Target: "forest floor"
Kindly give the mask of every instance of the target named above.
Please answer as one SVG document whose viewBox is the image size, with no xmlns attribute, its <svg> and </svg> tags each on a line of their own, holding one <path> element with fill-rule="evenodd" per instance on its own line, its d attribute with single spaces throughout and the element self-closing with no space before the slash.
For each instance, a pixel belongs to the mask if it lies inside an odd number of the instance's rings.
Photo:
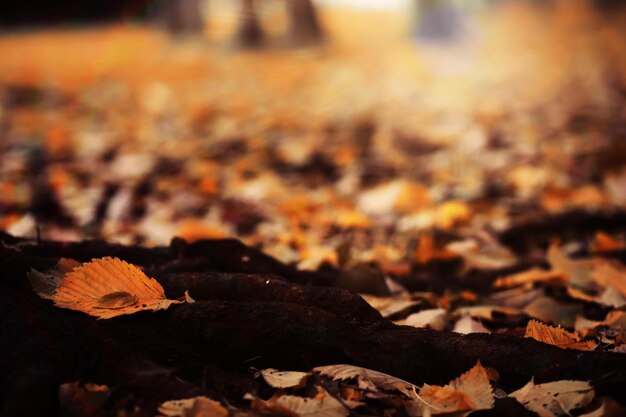
<svg viewBox="0 0 626 417">
<path fill-rule="evenodd" d="M 171 39 L 158 30 L 137 24 L 2 34 L 0 38 L 0 201 L 2 316 L 2 416 L 37 415 L 52 407 L 62 415 L 165 415 L 424 415 L 481 410 L 472 415 L 624 415 L 621 393 L 626 387 L 626 28 L 620 15 L 600 15 L 573 0 L 548 10 L 516 5 L 479 15 L 464 40 L 447 44 L 418 42 L 410 36 L 411 20 L 398 12 L 325 11 L 322 16 L 328 36 L 324 45 L 289 48 L 281 38 L 282 16 L 265 14 L 269 45 L 259 50 L 238 50 L 231 41 L 235 19 L 229 14 L 211 16 L 202 39 Z M 144 273 L 158 281 L 151 296 L 138 291 Z M 78 270 L 65 259 L 54 269 L 60 257 L 86 263 Z M 69 300 L 61 297 L 69 284 L 77 285 Z M 117 257 L 144 270 L 138 270 L 107 257 Z M 164 400 L 203 398 L 163 405 Z"/>
</svg>

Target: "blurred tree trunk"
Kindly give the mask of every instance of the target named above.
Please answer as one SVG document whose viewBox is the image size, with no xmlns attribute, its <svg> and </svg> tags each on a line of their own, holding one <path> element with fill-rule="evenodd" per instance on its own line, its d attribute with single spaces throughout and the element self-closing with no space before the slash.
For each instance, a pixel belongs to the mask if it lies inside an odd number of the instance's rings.
<svg viewBox="0 0 626 417">
<path fill-rule="evenodd" d="M 240 45 L 244 47 L 259 47 L 263 41 L 264 36 L 262 28 L 259 21 L 256 9 L 256 0 L 241 0 L 241 5 L 240 20 L 237 35 L 237 40 Z"/>
<path fill-rule="evenodd" d="M 416 0 L 417 10 L 417 25 L 415 33 L 419 39 L 431 41 L 447 41 L 452 40 L 460 36 L 463 32 L 462 9 L 454 2 L 450 0 Z"/>
<path fill-rule="evenodd" d="M 321 40 L 323 36 L 323 32 L 320 25 L 315 8 L 310 0 L 287 0 L 287 9 L 289 17 L 289 31 L 288 35 L 291 40 L 297 43 L 315 42 Z"/>
<path fill-rule="evenodd" d="M 184 34 L 201 33 L 204 29 L 204 21 L 201 8 L 201 0 L 165 0 L 158 10 L 158 20 L 162 21 L 170 32 L 176 34 Z"/>
</svg>

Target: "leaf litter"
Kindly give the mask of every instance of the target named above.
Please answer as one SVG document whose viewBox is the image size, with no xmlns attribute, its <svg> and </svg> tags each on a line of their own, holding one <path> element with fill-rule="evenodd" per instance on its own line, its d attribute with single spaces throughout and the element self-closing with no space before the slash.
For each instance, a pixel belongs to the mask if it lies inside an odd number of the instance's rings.
<svg viewBox="0 0 626 417">
<path fill-rule="evenodd" d="M 243 66 L 207 50 L 174 63 L 159 58 L 155 35 L 145 31 L 103 30 L 84 35 L 93 47 L 116 43 L 120 48 L 101 67 L 117 70 L 120 81 L 112 82 L 101 73 L 86 78 L 81 60 L 59 60 L 43 74 L 30 67 L 25 57 L 41 57 L 34 45 L 42 44 L 51 51 L 69 49 L 63 36 L 40 42 L 35 38 L 2 40 L 2 72 L 0 121 L 8 137 L 33 137 L 26 145 L 11 140 L 0 151 L 0 228 L 31 238 L 39 225 L 44 239 L 75 240 L 98 237 L 121 243 L 167 244 L 175 234 L 191 240 L 233 236 L 301 269 L 345 269 L 365 264 L 408 291 L 363 296 L 390 321 L 466 334 L 485 332 L 531 338 L 566 348 L 594 348 L 598 351 L 624 352 L 624 266 L 607 254 L 623 251 L 625 236 L 619 227 L 597 227 L 595 238 L 579 237 L 576 225 L 546 237 L 541 232 L 571 213 L 609 216 L 626 208 L 623 151 L 618 142 L 624 109 L 619 94 L 624 85 L 620 29 L 580 14 L 579 6 L 562 6 L 566 16 L 539 17 L 556 19 L 527 38 L 533 47 L 488 45 L 491 78 L 474 71 L 466 77 L 425 77 L 422 63 L 399 47 L 377 52 L 378 61 L 399 63 L 395 68 L 371 66 L 371 52 L 355 49 L 347 60 L 331 49 L 323 56 L 300 54 L 278 60 L 264 55 L 231 57 Z M 63 259 L 53 271 L 29 274 L 34 291 L 61 307 L 78 310 L 102 319 L 138 311 L 165 309 L 181 300 L 167 300 L 162 289 L 138 269 L 117 260 L 94 260 L 81 266 Z M 46 94 L 48 81 L 56 78 L 71 99 L 66 103 L 12 107 L 13 81 L 34 85 Z M 43 218 L 29 199 L 50 194 L 58 200 L 59 211 L 54 218 Z M 294 408 L 343 412 L 334 400 L 284 400 Z M 28 165 L 41 153 L 49 156 L 40 182 L 29 181 Z M 519 52 L 522 67 L 539 76 L 516 77 L 509 68 L 512 47 Z M 550 416 L 576 412 L 567 404 L 551 403 L 532 411 Z M 508 241 L 505 233 L 539 218 L 550 221 Z M 538 384 L 514 396 L 536 403 L 543 395 Z M 441 391 L 458 405 L 472 403 L 453 386 Z M 361 385 L 377 390 L 372 371 L 362 371 Z M 616 56 L 596 61 L 595 50 L 612 50 Z M 150 53 L 139 62 L 132 59 L 138 45 Z M 368 277 L 358 274 L 356 291 L 362 292 Z M 506 39 L 495 25 L 487 39 Z M 208 67 L 210 76 L 198 75 L 198 66 Z M 231 80 L 216 89 L 211 79 Z M 290 384 L 274 373 L 274 384 Z M 272 97 L 293 97 L 288 105 Z M 128 49 L 122 32 L 131 38 Z M 563 48 L 566 39 L 576 47 Z M 372 88 L 363 89 L 364 78 Z"/>
</svg>

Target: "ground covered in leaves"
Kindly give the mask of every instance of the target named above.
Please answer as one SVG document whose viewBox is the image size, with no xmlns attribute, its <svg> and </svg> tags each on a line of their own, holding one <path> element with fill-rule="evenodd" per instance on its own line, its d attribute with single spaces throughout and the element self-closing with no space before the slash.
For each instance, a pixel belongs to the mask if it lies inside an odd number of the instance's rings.
<svg viewBox="0 0 626 417">
<path fill-rule="evenodd" d="M 486 409 L 508 415 L 622 415 L 618 392 L 626 390 L 626 234 L 626 26 L 620 16 L 599 16 L 578 2 L 561 2 L 553 11 L 514 6 L 480 17 L 480 24 L 460 46 L 419 44 L 408 39 L 409 21 L 398 13 L 324 11 L 328 43 L 315 47 L 288 49 L 278 40 L 264 51 L 238 51 L 229 42 L 231 20 L 212 17 L 204 40 L 172 40 L 146 27 L 111 27 L 0 36 L 0 228 L 24 241 L 3 234 L 3 309 L 15 290 L 45 318 L 52 299 L 60 321 L 74 319 L 97 341 L 100 327 L 156 335 L 156 318 L 163 317 L 164 328 L 179 320 L 194 348 L 174 343 L 145 356 L 145 344 L 132 347 L 153 374 L 130 371 L 132 384 L 102 370 L 53 371 L 63 415 L 153 415 L 182 416 L 229 415 L 425 415 Z M 414 347 L 428 367 L 392 359 L 410 338 L 438 340 Z M 155 376 L 187 383 L 144 400 L 145 380 Z M 209 361 L 198 349 L 213 338 L 234 352 Z M 81 311 L 114 324 L 87 324 L 61 308 Z M 2 338 L 39 334 L 39 327 L 28 323 L 30 333 L 5 325 Z M 79 241 L 99 239 L 128 246 L 88 244 L 62 245 L 45 241 Z M 22 392 L 5 378 L 3 413 L 10 409 L 7 392 Z M 378 347 L 364 350 L 340 339 L 349 337 Z M 279 29 L 281 18 L 268 13 L 263 18 Z M 212 318 L 220 311 L 230 314 L 222 326 Z M 281 360 L 278 345 L 298 359 Z M 5 375 L 23 375 L 7 361 Z M 292 329 L 281 311 L 303 327 Z M 256 335 L 254 325 L 277 331 Z M 552 362 L 561 352 L 569 363 Z M 135 312 L 137 319 L 113 318 Z M 428 330 L 414 333 L 396 325 Z M 15 318 L 32 321 L 22 310 Z M 257 322 L 247 322 L 246 307 Z M 514 365 L 529 360 L 528 370 Z"/>
</svg>

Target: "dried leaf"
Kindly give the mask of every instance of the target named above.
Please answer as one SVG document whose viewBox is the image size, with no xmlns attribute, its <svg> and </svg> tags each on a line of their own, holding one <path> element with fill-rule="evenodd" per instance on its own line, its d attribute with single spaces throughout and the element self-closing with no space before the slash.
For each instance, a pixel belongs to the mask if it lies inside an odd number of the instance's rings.
<svg viewBox="0 0 626 417">
<path fill-rule="evenodd" d="M 371 306 L 380 312 L 382 316 L 386 318 L 414 306 L 421 304 L 421 301 L 408 299 L 404 296 L 400 297 L 380 297 L 362 294 L 361 297 Z"/>
<path fill-rule="evenodd" d="M 588 382 L 566 380 L 535 385 L 533 379 L 526 385 L 508 396 L 514 398 L 528 409 L 536 413 L 541 417 L 557 417 L 566 415 L 570 415 L 570 411 L 585 406 L 591 402 L 594 396 L 594 392 Z"/>
<path fill-rule="evenodd" d="M 465 264 L 463 269 L 468 270 L 475 269 L 479 270 L 500 269 L 508 267 L 512 265 L 516 262 L 515 256 L 507 249 L 501 246 L 491 245 L 493 246 L 480 247 L 476 240 L 470 239 L 468 240 L 449 243 L 445 248 L 447 250 L 462 257 Z"/>
<path fill-rule="evenodd" d="M 454 327 L 453 332 L 464 334 L 479 333 L 492 333 L 479 321 L 474 319 L 469 315 L 466 314 L 460 319 L 456 322 Z"/>
<path fill-rule="evenodd" d="M 547 254 L 547 259 L 553 270 L 553 271 L 560 272 L 566 275 L 570 283 L 581 288 L 588 288 L 593 285 L 593 280 L 591 276 L 591 270 L 593 266 L 593 262 L 588 260 L 571 260 L 557 245 L 551 245 Z"/>
<path fill-rule="evenodd" d="M 364 404 L 360 402 L 349 400 L 340 401 L 334 397 L 329 395 L 326 391 L 322 391 L 314 398 L 309 398 L 287 395 L 276 395 L 268 400 L 263 400 L 249 393 L 244 396 L 245 399 L 252 401 L 251 409 L 261 412 L 264 415 L 287 415 L 313 417 L 345 417 L 350 414 L 350 410 Z"/>
<path fill-rule="evenodd" d="M 338 365 L 331 365 L 314 368 L 314 371 L 326 376 L 330 377 L 334 380 L 344 380 L 356 378 L 361 389 L 365 389 L 373 391 L 378 391 L 379 389 L 393 391 L 397 391 L 404 394 L 408 397 L 412 397 L 416 391 L 418 387 L 406 381 L 384 373 L 351 365 L 340 364 Z"/>
<path fill-rule="evenodd" d="M 472 317 L 476 318 L 480 318 L 488 320 L 492 320 L 494 318 L 493 315 L 495 313 L 502 315 L 512 316 L 520 314 L 519 310 L 512 308 L 493 306 L 474 306 L 470 307 L 462 307 L 455 310 L 454 313 L 463 315 L 466 314 Z"/>
<path fill-rule="evenodd" d="M 576 333 L 571 333 L 559 327 L 552 327 L 535 320 L 532 320 L 528 322 L 526 329 L 525 337 L 534 339 L 543 343 L 550 344 L 565 349 L 572 349 L 588 351 L 592 350 L 596 347 L 596 343 L 592 341 L 588 341 L 584 342 L 580 341 L 580 336 Z"/>
<path fill-rule="evenodd" d="M 525 284 L 563 279 L 564 275 L 561 271 L 548 271 L 537 268 L 532 268 L 532 269 L 497 279 L 493 285 L 496 288 L 507 288 Z"/>
<path fill-rule="evenodd" d="M 619 291 L 622 296 L 626 296 L 626 271 L 623 267 L 619 268 L 614 264 L 605 261 L 596 266 L 591 275 L 594 280 L 604 287 L 612 287 Z"/>
<path fill-rule="evenodd" d="M 447 323 L 447 313 L 445 309 L 431 309 L 427 310 L 424 310 L 410 315 L 401 323 L 405 325 L 420 328 L 428 327 L 435 330 L 444 330 Z"/>
<path fill-rule="evenodd" d="M 595 321 L 586 319 L 582 316 L 578 316 L 576 320 L 575 329 L 578 331 L 582 331 L 595 328 L 599 326 L 608 326 L 614 328 L 622 328 L 626 329 L 626 312 L 617 310 L 609 312 L 606 317 L 604 321 Z"/>
<path fill-rule="evenodd" d="M 284 395 L 277 398 L 276 405 L 291 411 L 302 417 L 343 417 L 348 416 L 350 410 L 363 404 L 364 403 L 348 400 L 341 402 L 335 398 L 329 395 L 319 398 L 306 398 L 288 395 Z"/>
<path fill-rule="evenodd" d="M 568 286 L 567 291 L 568 295 L 573 298 L 578 300 L 595 303 L 616 308 L 619 308 L 626 305 L 626 298 L 617 290 L 611 286 L 607 286 L 603 292 L 599 295 L 591 295 L 575 287 Z"/>
<path fill-rule="evenodd" d="M 535 299 L 526 306 L 522 311 L 531 317 L 545 322 L 549 322 L 561 325 L 567 327 L 573 327 L 575 321 L 575 317 L 583 312 L 583 306 L 579 304 L 565 303 L 560 302 L 550 297 L 540 296 Z"/>
<path fill-rule="evenodd" d="M 594 252 L 613 251 L 617 250 L 624 249 L 624 243 L 616 240 L 609 235 L 603 232 L 597 232 L 593 246 Z"/>
<path fill-rule="evenodd" d="M 266 383 L 272 387 L 277 388 L 289 388 L 302 386 L 306 379 L 311 373 L 292 371 L 280 371 L 270 368 L 261 371 L 261 374 Z"/>
<path fill-rule="evenodd" d="M 410 408 L 412 416 L 426 415 L 427 413 L 438 414 L 471 410 L 489 409 L 493 407 L 494 403 L 493 390 L 489 381 L 489 376 L 487 370 L 478 362 L 473 368 L 468 371 L 444 386 L 433 386 L 425 384 L 419 392 L 418 399 L 415 400 Z"/>
<path fill-rule="evenodd" d="M 34 291 L 43 298 L 51 300 L 65 274 L 80 266 L 80 262 L 66 258 L 61 258 L 57 263 L 54 268 L 46 273 L 42 273 L 34 269 L 31 269 L 27 276 Z"/>
<path fill-rule="evenodd" d="M 226 417 L 229 413 L 227 409 L 223 407 L 220 403 L 207 397 L 201 396 L 193 398 L 167 401 L 158 406 L 159 417 Z"/>
<path fill-rule="evenodd" d="M 107 258 L 95 259 L 72 270 L 59 278 L 59 272 L 75 264 L 66 262 L 62 263 L 49 275 L 33 272 L 28 275 L 31 282 L 35 281 L 33 287 L 42 291 L 37 293 L 43 298 L 52 299 L 58 307 L 80 311 L 96 317 L 105 319 L 146 310 L 154 310 L 167 309 L 170 305 L 182 302 L 175 300 L 166 299 L 162 286 L 155 280 L 148 277 L 137 267 L 115 258 Z M 40 281 L 47 278 L 45 285 Z M 55 285 L 54 292 L 50 293 Z"/>
</svg>

